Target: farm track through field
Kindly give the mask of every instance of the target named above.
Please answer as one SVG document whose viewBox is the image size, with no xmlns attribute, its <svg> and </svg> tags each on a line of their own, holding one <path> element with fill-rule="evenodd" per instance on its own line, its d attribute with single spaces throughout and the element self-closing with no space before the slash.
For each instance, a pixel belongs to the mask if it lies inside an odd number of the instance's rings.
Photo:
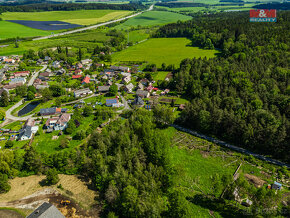
<svg viewBox="0 0 290 218">
<path fill-rule="evenodd" d="M 65 32 L 60 33 L 47 36 L 36 38 L 33 39 L 33 41 L 45 39 L 47 39 L 60 36 L 66 35 L 70 34 L 84 31 L 98 28 L 99 27 L 107 25 L 118 22 L 128 19 L 132 18 L 141 14 L 145 12 L 153 10 L 154 4 L 152 4 L 149 8 L 149 9 L 126 17 L 110 21 L 95 25 L 78 29 Z"/>
</svg>

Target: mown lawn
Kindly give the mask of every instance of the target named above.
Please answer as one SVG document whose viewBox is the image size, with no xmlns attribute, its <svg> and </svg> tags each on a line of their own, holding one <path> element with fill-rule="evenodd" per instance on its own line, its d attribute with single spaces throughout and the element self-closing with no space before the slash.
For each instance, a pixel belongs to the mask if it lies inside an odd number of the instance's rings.
<svg viewBox="0 0 290 218">
<path fill-rule="evenodd" d="M 154 80 L 156 81 L 160 80 L 164 80 L 168 74 L 170 72 L 160 71 L 158 72 L 157 72 L 152 75 Z"/>
<path fill-rule="evenodd" d="M 113 19 L 117 19 L 127 15 L 133 12 L 128 11 L 107 10 L 79 10 L 75 11 L 56 11 L 34 12 L 7 12 L 3 13 L 0 17 L 4 20 L 19 20 L 42 21 L 62 21 L 75 24 L 84 25 L 89 25 L 97 23 L 102 22 L 108 21 Z"/>
<path fill-rule="evenodd" d="M 28 27 L 18 24 L 6 21 L 0 21 L 0 40 L 6 39 L 9 38 L 21 37 L 22 38 L 27 37 L 44 36 L 49 35 L 52 33 L 49 31 L 45 31 L 32 28 Z"/>
<path fill-rule="evenodd" d="M 179 20 L 183 21 L 192 19 L 192 17 L 176 13 L 169 12 L 163 11 L 149 11 L 130 19 L 123 23 L 115 27 L 118 29 L 125 29 L 133 27 L 144 26 L 150 26 L 161 25 L 175 22 Z"/>
<path fill-rule="evenodd" d="M 130 61 L 143 62 L 148 63 L 155 64 L 160 67 L 162 63 L 166 63 L 167 65 L 172 64 L 178 66 L 183 59 L 196 57 L 197 58 L 201 57 L 202 58 L 206 57 L 209 58 L 215 57 L 215 55 L 219 52 L 215 50 L 207 50 L 201 49 L 197 47 L 193 47 L 189 46 L 191 42 L 189 39 L 183 38 L 152 38 L 144 42 L 130 47 L 122 51 L 114 53 L 112 56 L 114 62 L 126 62 Z"/>
</svg>

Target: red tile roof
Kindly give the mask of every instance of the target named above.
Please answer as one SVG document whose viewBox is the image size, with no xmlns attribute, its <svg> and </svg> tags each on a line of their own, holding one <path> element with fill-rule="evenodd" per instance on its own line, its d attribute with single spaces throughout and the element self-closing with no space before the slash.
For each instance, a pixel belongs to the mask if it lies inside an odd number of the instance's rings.
<svg viewBox="0 0 290 218">
<path fill-rule="evenodd" d="M 77 79 L 82 77 L 82 75 L 74 75 L 73 74 L 72 79 Z"/>
<path fill-rule="evenodd" d="M 82 83 L 90 83 L 90 77 L 87 77 L 87 76 L 83 79 Z"/>
</svg>

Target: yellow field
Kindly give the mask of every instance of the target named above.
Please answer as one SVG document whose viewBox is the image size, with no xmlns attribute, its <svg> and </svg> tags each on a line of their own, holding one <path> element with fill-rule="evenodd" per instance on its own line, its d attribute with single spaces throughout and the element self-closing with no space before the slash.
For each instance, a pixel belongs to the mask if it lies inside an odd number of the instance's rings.
<svg viewBox="0 0 290 218">
<path fill-rule="evenodd" d="M 71 19 L 61 20 L 61 21 L 70 23 L 74 24 L 83 25 L 88 25 L 105 22 L 108 21 L 118 19 L 126 16 L 132 13 L 129 11 L 115 11 L 117 12 L 112 12 L 101 17 L 94 18 L 82 19 Z"/>
<path fill-rule="evenodd" d="M 75 11 L 56 11 L 34 12 L 6 12 L 0 15 L 3 20 L 18 20 L 41 21 L 61 21 L 68 22 L 74 24 L 85 25 L 89 25 L 107 21 L 124 17 L 132 13 L 132 11 L 110 10 L 79 10 Z"/>
<path fill-rule="evenodd" d="M 52 188 L 56 190 L 62 194 L 66 195 L 66 191 L 72 192 L 74 194 L 70 197 L 79 202 L 85 207 L 90 207 L 94 203 L 94 199 L 96 195 L 96 191 L 89 190 L 86 184 L 74 175 L 59 175 L 60 180 L 58 184 L 53 186 L 45 187 L 40 186 L 39 182 L 46 178 L 43 176 L 38 176 L 34 175 L 27 177 L 18 177 L 10 180 L 11 189 L 8 193 L 0 194 L 0 205 L 4 206 L 4 202 L 14 201 L 20 199 L 21 199 L 34 193 L 48 188 Z M 59 184 L 61 184 L 64 190 L 61 190 L 56 187 Z"/>
</svg>

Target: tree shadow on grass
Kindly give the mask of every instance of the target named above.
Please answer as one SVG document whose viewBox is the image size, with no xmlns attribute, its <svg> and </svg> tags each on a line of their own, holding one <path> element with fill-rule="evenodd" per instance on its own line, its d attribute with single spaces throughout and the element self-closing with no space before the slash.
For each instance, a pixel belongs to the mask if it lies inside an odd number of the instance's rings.
<svg viewBox="0 0 290 218">
<path fill-rule="evenodd" d="M 219 200 L 209 198 L 205 196 L 198 194 L 200 195 L 196 195 L 193 197 L 188 199 L 190 202 L 196 205 L 198 205 L 202 207 L 219 213 L 222 217 L 226 217 L 230 218 L 235 217 L 248 217 L 243 210 L 237 208 L 231 205 L 226 204 L 222 201 L 217 201 Z"/>
</svg>

